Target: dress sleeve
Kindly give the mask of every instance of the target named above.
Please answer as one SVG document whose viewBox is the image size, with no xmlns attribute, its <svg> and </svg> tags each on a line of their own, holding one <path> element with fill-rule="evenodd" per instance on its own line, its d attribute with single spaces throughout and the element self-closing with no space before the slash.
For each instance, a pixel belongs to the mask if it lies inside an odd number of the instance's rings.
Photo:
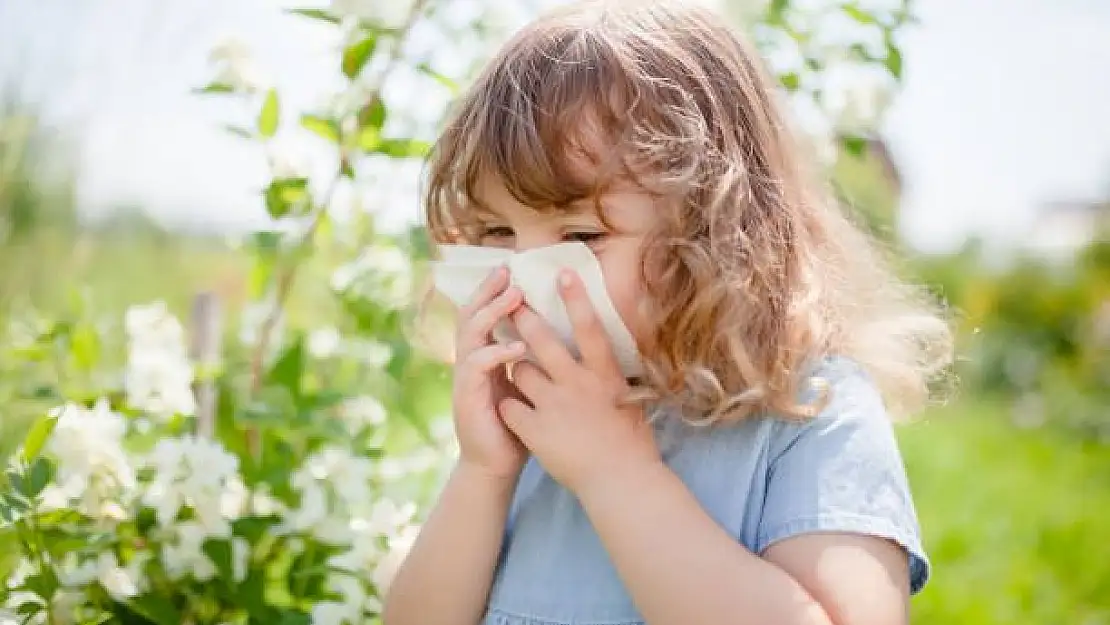
<svg viewBox="0 0 1110 625">
<path fill-rule="evenodd" d="M 849 532 L 886 538 L 902 546 L 909 555 L 911 593 L 919 592 L 929 577 L 930 566 L 921 544 L 920 532 L 904 466 L 892 427 L 878 390 L 862 370 L 852 366 L 839 366 L 818 374 L 828 382 L 831 396 L 828 404 L 817 417 L 802 423 L 779 423 L 771 439 L 766 495 L 756 537 L 755 552 L 760 553 L 777 541 L 810 532 Z"/>
</svg>

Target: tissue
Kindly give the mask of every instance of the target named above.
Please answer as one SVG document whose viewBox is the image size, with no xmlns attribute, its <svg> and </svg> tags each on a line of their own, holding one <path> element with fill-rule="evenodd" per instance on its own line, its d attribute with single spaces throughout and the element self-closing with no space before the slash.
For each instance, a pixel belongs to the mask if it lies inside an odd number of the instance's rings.
<svg viewBox="0 0 1110 625">
<path fill-rule="evenodd" d="M 557 287 L 557 276 L 564 267 L 575 271 L 583 280 L 590 300 L 602 323 L 622 372 L 627 377 L 637 377 L 643 372 L 642 360 L 630 331 L 621 319 L 606 289 L 599 262 L 588 246 L 579 242 L 568 242 L 519 252 L 507 249 L 464 245 L 444 245 L 440 247 L 442 260 L 433 262 L 433 278 L 436 289 L 460 307 L 470 301 L 480 285 L 495 267 L 505 265 L 510 271 L 510 283 L 522 291 L 525 303 L 549 324 L 574 356 L 578 358 L 580 354 L 566 309 Z M 518 339 L 512 324 L 506 320 L 494 328 L 493 339 L 503 343 Z M 525 358 L 534 361 L 534 357 L 529 353 Z"/>
</svg>

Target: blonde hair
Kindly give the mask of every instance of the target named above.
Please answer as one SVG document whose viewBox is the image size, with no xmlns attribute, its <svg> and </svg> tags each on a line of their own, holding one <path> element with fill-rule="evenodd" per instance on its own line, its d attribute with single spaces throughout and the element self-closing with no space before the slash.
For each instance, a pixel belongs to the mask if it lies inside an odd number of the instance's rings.
<svg viewBox="0 0 1110 625">
<path fill-rule="evenodd" d="M 738 420 L 762 412 L 801 419 L 814 413 L 814 405 L 799 402 L 801 386 L 814 364 L 832 356 L 847 357 L 863 367 L 882 390 L 893 413 L 912 410 L 928 396 L 930 378 L 945 368 L 951 359 L 950 328 L 920 290 L 898 280 L 874 243 L 810 180 L 775 102 L 775 92 L 755 50 L 708 11 L 676 2 L 581 2 L 542 17 L 511 38 L 462 98 L 431 155 L 425 211 L 435 242 L 476 242 L 469 229 L 483 176 L 494 176 L 519 202 L 543 211 L 561 210 L 577 200 L 598 199 L 615 180 L 630 180 L 665 199 L 661 227 L 645 243 L 643 267 L 654 336 L 642 347 L 648 369 L 642 383 L 655 397 L 667 398 L 696 413 L 701 423 Z"/>
</svg>

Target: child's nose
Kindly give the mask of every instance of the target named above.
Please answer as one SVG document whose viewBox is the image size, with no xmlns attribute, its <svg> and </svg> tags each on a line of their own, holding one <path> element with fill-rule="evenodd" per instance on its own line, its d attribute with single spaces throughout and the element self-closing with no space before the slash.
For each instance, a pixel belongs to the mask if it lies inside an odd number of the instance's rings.
<svg viewBox="0 0 1110 625">
<path fill-rule="evenodd" d="M 520 233 L 518 231 L 515 242 L 515 251 L 520 252 L 552 245 L 560 242 L 559 239 L 548 234 L 539 233 L 535 234 Z"/>
</svg>

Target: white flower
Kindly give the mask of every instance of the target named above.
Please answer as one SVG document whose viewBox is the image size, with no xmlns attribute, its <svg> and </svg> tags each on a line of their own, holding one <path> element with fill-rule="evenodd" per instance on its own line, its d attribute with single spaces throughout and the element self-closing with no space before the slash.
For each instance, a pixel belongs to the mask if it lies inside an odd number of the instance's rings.
<svg viewBox="0 0 1110 625">
<path fill-rule="evenodd" d="M 286 507 L 284 503 L 271 495 L 268 485 L 263 482 L 255 492 L 251 494 L 249 503 L 251 515 L 256 516 L 265 516 L 284 515 L 286 511 Z"/>
<path fill-rule="evenodd" d="M 178 580 L 187 575 L 191 575 L 198 581 L 203 582 L 213 578 L 217 572 L 215 566 L 202 550 L 203 543 L 208 537 L 207 530 L 198 523 L 191 521 L 179 523 L 175 529 L 176 541 L 163 546 L 162 553 L 162 561 L 167 574 L 171 579 Z"/>
<path fill-rule="evenodd" d="M 162 351 L 179 352 L 183 349 L 184 339 L 184 330 L 180 323 L 168 310 L 164 302 L 158 301 L 142 306 L 132 306 L 125 312 L 125 327 L 131 345 L 138 344 L 145 348 Z"/>
<path fill-rule="evenodd" d="M 63 586 L 72 587 L 86 586 L 96 580 L 99 572 L 97 559 L 81 559 L 76 552 L 69 552 L 65 556 L 57 570 L 59 580 Z"/>
<path fill-rule="evenodd" d="M 390 499 L 380 499 L 374 505 L 369 516 L 366 520 L 367 524 L 367 530 L 375 534 L 386 536 L 392 536 L 415 516 L 416 508 L 414 503 L 408 502 L 400 506 Z"/>
<path fill-rule="evenodd" d="M 48 441 L 46 450 L 58 461 L 54 484 L 46 493 L 49 505 L 58 508 L 65 507 L 70 501 L 79 500 L 78 510 L 93 516 L 103 517 L 108 503 L 128 498 L 137 486 L 135 472 L 122 446 L 126 428 L 125 419 L 110 410 L 107 401 L 101 399 L 91 411 L 72 402 L 54 411 L 57 421 L 52 435 Z"/>
<path fill-rule="evenodd" d="M 232 557 L 233 579 L 236 583 L 240 583 L 246 579 L 251 552 L 249 543 L 243 537 L 234 537 L 231 544 L 232 548 Z"/>
<path fill-rule="evenodd" d="M 114 599 L 122 601 L 139 593 L 138 583 L 128 570 L 120 567 L 114 552 L 107 551 L 100 554 L 96 564 L 96 579 Z"/>
<path fill-rule="evenodd" d="M 329 358 L 336 355 L 341 344 L 341 336 L 335 327 L 326 327 L 314 330 L 309 334 L 307 346 L 309 353 L 314 357 L 320 359 Z"/>
<path fill-rule="evenodd" d="M 148 305 L 130 307 L 125 316 L 125 324 L 128 336 L 128 363 L 124 381 L 129 405 L 158 417 L 167 417 L 175 414 L 192 415 L 196 408 L 192 387 L 194 373 L 184 345 L 184 331 L 179 321 L 169 313 L 163 301 Z"/>
<path fill-rule="evenodd" d="M 331 286 L 336 292 L 351 293 L 391 308 L 401 308 L 407 304 L 412 293 L 413 283 L 412 267 L 409 259 L 400 248 L 390 245 L 372 245 L 364 250 L 360 256 L 353 261 L 336 269 L 331 278 Z"/>
<path fill-rule="evenodd" d="M 267 155 L 272 176 L 277 179 L 284 179 L 307 178 L 309 174 L 309 161 L 304 151 L 295 149 L 288 140 L 270 142 L 267 148 Z"/>
<path fill-rule="evenodd" d="M 310 533 L 323 542 L 331 544 L 348 544 L 352 538 L 351 521 L 361 510 L 366 510 L 373 500 L 371 482 L 374 472 L 373 464 L 369 459 L 352 455 L 349 451 L 334 447 L 324 449 L 306 459 L 305 463 L 292 475 L 291 484 L 301 497 L 300 505 L 286 517 L 285 523 L 291 531 Z"/>
<path fill-rule="evenodd" d="M 380 426 L 386 422 L 386 411 L 383 405 L 373 397 L 365 395 L 346 399 L 340 406 L 339 414 L 349 433 L 353 436 L 361 432 L 367 427 Z"/>
<path fill-rule="evenodd" d="M 191 415 L 195 413 L 196 407 L 195 397 L 191 388 L 194 378 L 193 366 L 184 358 L 167 352 L 135 350 L 130 356 L 124 382 L 129 405 L 156 416 L 164 417 L 176 414 Z"/>
<path fill-rule="evenodd" d="M 323 106 L 331 117 L 348 122 L 355 115 L 370 103 L 375 94 L 375 90 L 365 83 L 356 81 L 344 90 L 333 95 L 323 102 Z"/>
<path fill-rule="evenodd" d="M 357 337 L 352 337 L 343 344 L 343 355 L 358 360 L 371 367 L 384 367 L 392 357 L 393 351 L 390 346 L 379 341 Z"/>
<path fill-rule="evenodd" d="M 352 615 L 348 605 L 336 602 L 321 602 L 314 605 L 311 612 L 311 622 L 315 625 L 345 625 L 349 622 L 360 620 L 361 615 Z"/>
<path fill-rule="evenodd" d="M 164 527 L 173 524 L 182 506 L 189 506 L 196 516 L 196 522 L 204 531 L 206 536 L 227 537 L 230 532 L 229 520 L 237 518 L 244 510 L 248 495 L 238 475 L 238 459 L 216 442 L 192 436 L 173 439 L 165 439 L 158 442 L 147 460 L 147 465 L 154 469 L 154 476 L 143 498 L 145 504 L 155 509 L 158 522 Z"/>
<path fill-rule="evenodd" d="M 269 81 L 254 60 L 247 45 L 241 40 L 236 38 L 228 38 L 213 47 L 209 54 L 209 62 L 215 66 L 216 73 L 213 82 L 230 86 L 234 90 L 249 93 L 253 93 L 264 90 L 268 86 Z"/>
<path fill-rule="evenodd" d="M 387 28 L 396 28 L 403 25 L 412 9 L 414 0 L 332 0 L 330 7 L 331 12 L 341 17 L 350 16 L 365 20 Z"/>
</svg>

